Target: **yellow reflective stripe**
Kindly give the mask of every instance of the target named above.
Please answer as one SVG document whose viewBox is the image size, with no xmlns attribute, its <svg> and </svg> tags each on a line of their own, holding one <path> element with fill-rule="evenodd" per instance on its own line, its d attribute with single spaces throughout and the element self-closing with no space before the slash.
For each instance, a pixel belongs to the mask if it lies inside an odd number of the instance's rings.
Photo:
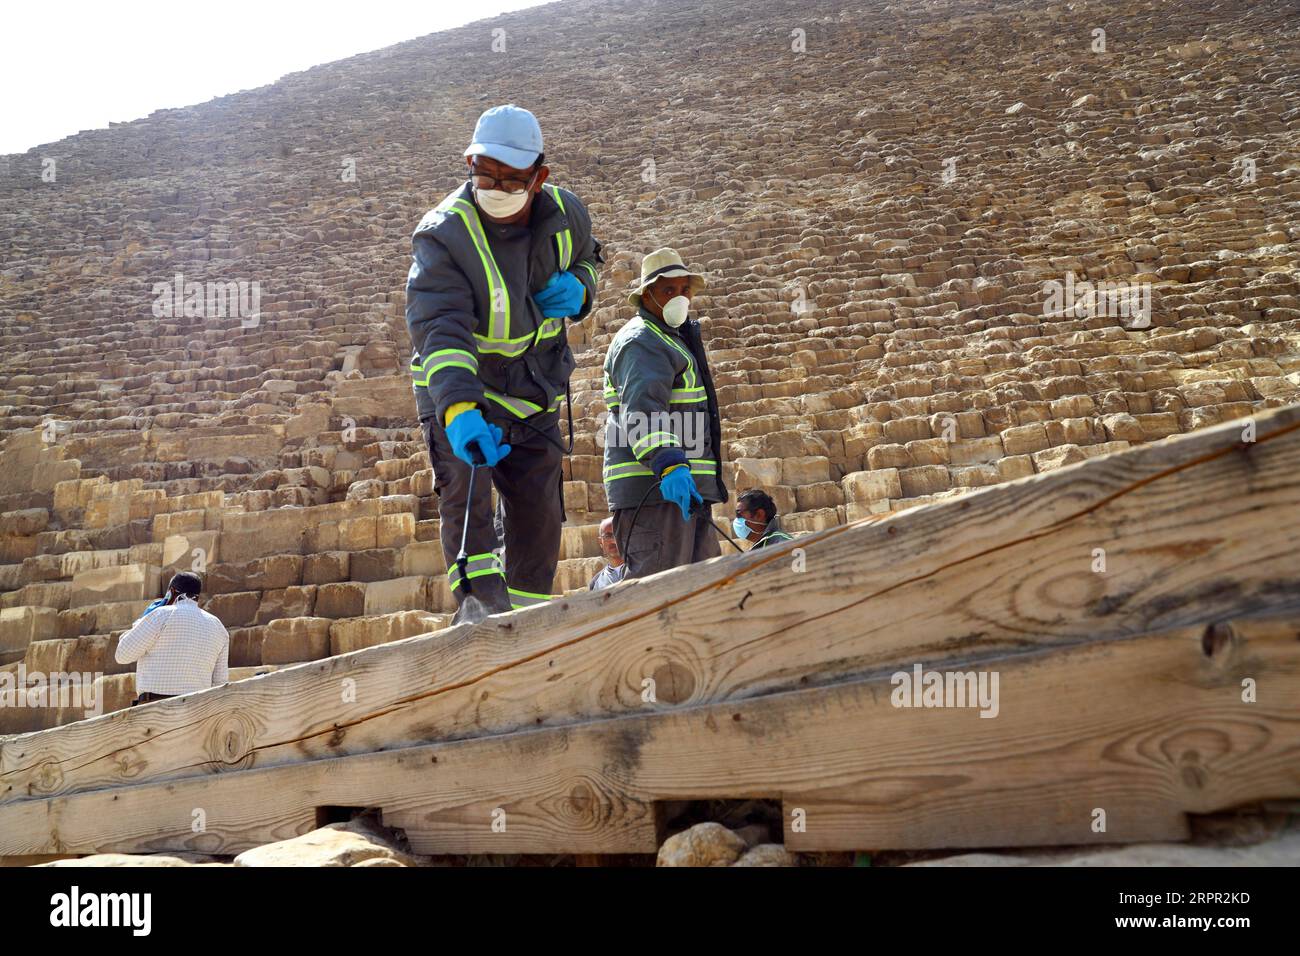
<svg viewBox="0 0 1300 956">
<path fill-rule="evenodd" d="M 546 319 L 538 329 L 536 334 L 535 341 L 539 342 L 548 338 L 553 337 L 561 332 L 563 328 L 563 317 L 554 317 Z"/>
<path fill-rule="evenodd" d="M 691 403 L 707 401 L 707 395 L 703 387 L 696 387 L 692 388 L 673 389 L 670 396 L 670 403 Z"/>
<path fill-rule="evenodd" d="M 507 588 L 508 592 L 511 598 L 512 609 L 534 606 L 548 602 L 556 596 L 529 592 L 514 588 Z"/>
<path fill-rule="evenodd" d="M 505 408 L 517 417 L 526 418 L 544 411 L 555 411 L 559 409 L 562 403 L 562 397 L 557 395 L 549 409 L 544 409 L 540 406 L 527 400 L 485 389 L 484 396 Z"/>
<path fill-rule="evenodd" d="M 612 481 L 632 477 L 655 477 L 653 472 L 637 463 L 624 463 L 604 467 L 603 472 L 603 481 Z"/>
<path fill-rule="evenodd" d="M 643 457 L 645 452 L 652 448 L 673 445 L 681 445 L 676 435 L 670 432 L 660 431 L 651 433 L 633 442 L 631 448 L 634 454 L 639 458 Z M 644 450 L 638 450 L 644 445 L 651 442 Z M 657 438 L 665 439 L 657 442 L 651 441 Z"/>
<path fill-rule="evenodd" d="M 697 387 L 693 356 L 686 349 L 662 332 L 652 323 L 643 320 L 644 325 L 667 344 L 675 349 L 685 358 L 687 363 L 685 377 L 684 388 L 691 389 Z"/>
<path fill-rule="evenodd" d="M 572 235 L 570 229 L 566 228 L 556 233 L 557 251 L 560 271 L 567 271 L 572 259 Z M 567 215 L 559 188 L 549 184 L 544 184 L 543 188 L 547 190 L 557 204 L 562 214 Z"/>
<path fill-rule="evenodd" d="M 534 332 L 515 339 L 495 339 L 475 333 L 475 337 L 480 354 L 497 354 L 509 357 L 520 355 L 527 351 L 534 341 Z"/>
<path fill-rule="evenodd" d="M 586 269 L 591 276 L 594 286 L 598 284 L 598 275 L 595 269 L 590 263 L 584 261 L 579 263 L 579 266 Z"/>
<path fill-rule="evenodd" d="M 505 575 L 499 559 L 495 553 L 489 553 L 467 556 L 466 569 L 464 577 L 470 579 L 491 574 Z M 458 563 L 453 562 L 446 572 L 452 589 L 456 589 L 463 580 Z"/>
<path fill-rule="evenodd" d="M 478 367 L 477 358 L 468 351 L 456 349 L 444 349 L 433 352 L 419 363 L 412 362 L 409 367 L 413 375 L 415 386 L 427 386 L 430 382 L 433 373 L 447 367 L 461 367 L 477 375 Z M 434 361 L 442 357 L 444 361 Z"/>
<path fill-rule="evenodd" d="M 655 477 L 654 472 L 641 466 L 637 463 L 624 463 L 604 467 L 602 476 L 604 481 L 608 482 L 633 477 Z M 692 475 L 701 475 L 708 476 L 717 474 L 716 461 L 708 459 L 691 459 L 689 463 Z"/>
<path fill-rule="evenodd" d="M 510 319 L 510 302 L 508 290 L 493 256 L 476 209 L 467 200 L 457 199 L 448 204 L 448 210 L 461 218 L 482 262 L 489 292 L 489 333 L 487 337 L 489 342 L 509 341 Z"/>
</svg>

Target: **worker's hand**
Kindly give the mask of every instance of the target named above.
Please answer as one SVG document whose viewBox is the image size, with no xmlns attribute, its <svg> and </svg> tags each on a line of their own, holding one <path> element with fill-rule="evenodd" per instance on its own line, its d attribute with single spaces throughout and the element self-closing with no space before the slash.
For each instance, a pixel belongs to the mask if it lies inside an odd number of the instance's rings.
<svg viewBox="0 0 1300 956">
<path fill-rule="evenodd" d="M 671 468 L 660 480 L 660 493 L 664 499 L 678 505 L 684 521 L 690 520 L 692 502 L 703 502 L 703 498 L 698 491 L 688 465 L 682 465 Z"/>
<path fill-rule="evenodd" d="M 546 318 L 575 316 L 581 309 L 585 295 L 585 286 L 572 272 L 555 272 L 550 278 L 544 288 L 532 296 Z"/>
<path fill-rule="evenodd" d="M 472 465 L 483 464 L 494 466 L 510 452 L 511 446 L 501 443 L 502 433 L 500 428 L 485 421 L 480 410 L 475 408 L 460 412 L 446 428 L 446 434 L 456 456 L 466 463 Z M 477 462 L 474 457 L 475 452 L 482 460 Z"/>
</svg>

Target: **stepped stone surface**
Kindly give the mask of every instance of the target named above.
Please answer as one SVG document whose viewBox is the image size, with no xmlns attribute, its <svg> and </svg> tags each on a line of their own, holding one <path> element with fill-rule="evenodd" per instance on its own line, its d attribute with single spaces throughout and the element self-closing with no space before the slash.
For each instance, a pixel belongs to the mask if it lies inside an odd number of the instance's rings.
<svg viewBox="0 0 1300 956">
<path fill-rule="evenodd" d="M 107 710 L 130 703 L 134 676 L 112 659 L 117 639 L 178 569 L 205 573 L 205 604 L 230 629 L 232 678 L 438 630 L 453 608 L 440 547 L 432 471 L 415 422 L 403 309 L 410 234 L 422 214 L 461 181 L 461 153 L 482 108 L 514 100 L 540 116 L 553 178 L 585 199 L 607 259 L 594 314 L 568 331 L 579 365 L 573 377 L 574 453 L 565 465 L 567 524 L 554 592 L 582 588 L 601 565 L 596 525 L 607 514 L 596 435 L 603 415 L 600 362 L 629 311 L 622 297 L 646 251 L 671 244 L 711 281 L 696 303 L 719 389 L 728 485 L 767 487 L 791 532 L 804 532 L 925 504 L 1300 400 L 1300 46 L 1292 4 L 1282 1 L 1048 3 L 967 0 L 687 4 L 567 0 L 289 75 L 276 83 L 0 159 L 0 668 L 7 674 L 60 670 L 95 674 Z M 0 709 L 0 733 L 27 732 L 82 717 L 76 707 Z M 204 285 L 201 301 L 166 301 L 177 277 Z M 493 52 L 493 28 L 506 29 L 506 53 Z M 43 157 L 57 159 L 55 181 L 41 179 Z"/>
</svg>

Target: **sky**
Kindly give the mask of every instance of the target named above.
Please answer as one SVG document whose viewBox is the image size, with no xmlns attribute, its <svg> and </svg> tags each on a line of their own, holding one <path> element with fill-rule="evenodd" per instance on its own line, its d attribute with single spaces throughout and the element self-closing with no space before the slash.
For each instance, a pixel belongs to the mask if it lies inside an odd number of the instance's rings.
<svg viewBox="0 0 1300 956">
<path fill-rule="evenodd" d="M 86 130 L 141 118 L 156 110 L 196 105 L 217 97 L 272 83 L 283 75 L 514 10 L 539 5 L 539 0 L 314 0 L 218 0 L 214 3 L 149 0 L 65 0 L 45 3 L 17 2 L 5 5 L 0 33 L 0 154 L 17 153 Z"/>
</svg>

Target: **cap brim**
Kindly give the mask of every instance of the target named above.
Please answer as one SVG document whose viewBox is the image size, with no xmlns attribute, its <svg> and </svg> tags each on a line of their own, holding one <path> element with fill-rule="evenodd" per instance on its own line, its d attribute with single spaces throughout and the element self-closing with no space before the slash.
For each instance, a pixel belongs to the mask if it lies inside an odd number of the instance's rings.
<svg viewBox="0 0 1300 956">
<path fill-rule="evenodd" d="M 628 296 L 628 303 L 639 308 L 642 291 L 660 278 L 668 277 L 691 276 L 690 290 L 693 296 L 708 285 L 702 274 L 694 273 L 683 267 L 679 267 L 658 274 L 648 283 L 640 283 Z"/>
<path fill-rule="evenodd" d="M 483 155 L 516 169 L 528 169 L 535 163 L 540 153 L 492 143 L 476 143 L 470 145 L 465 152 L 465 156 Z"/>
</svg>

